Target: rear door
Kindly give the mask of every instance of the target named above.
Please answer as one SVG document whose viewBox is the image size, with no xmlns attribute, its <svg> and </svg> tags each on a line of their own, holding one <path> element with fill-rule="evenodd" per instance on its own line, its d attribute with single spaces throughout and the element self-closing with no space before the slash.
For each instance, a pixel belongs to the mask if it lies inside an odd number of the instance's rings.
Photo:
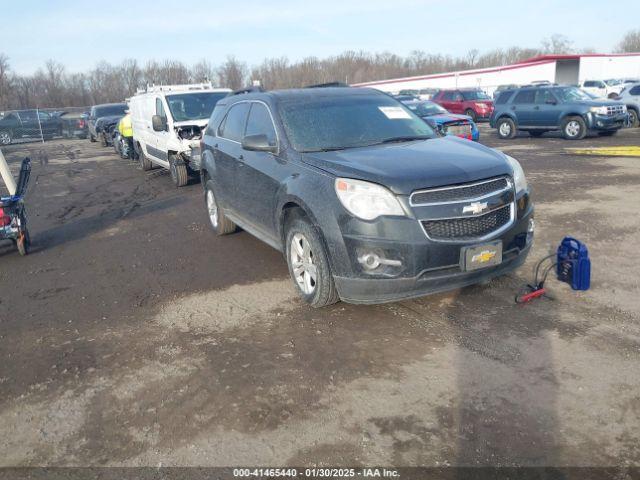
<svg viewBox="0 0 640 480">
<path fill-rule="evenodd" d="M 238 190 L 240 194 L 238 198 L 240 208 L 245 219 L 258 229 L 270 236 L 276 236 L 274 218 L 276 195 L 279 185 L 280 172 L 285 168 L 275 153 L 242 150 L 242 160 L 237 163 L 238 169 Z M 267 105 L 262 102 L 254 101 L 251 105 L 244 135 L 266 135 L 271 146 L 278 146 L 278 138 L 272 115 Z"/>
<path fill-rule="evenodd" d="M 535 98 L 535 90 L 531 89 L 527 90 L 521 90 L 517 92 L 512 101 L 510 108 L 515 116 L 519 127 L 537 126 L 534 114 Z"/>
<path fill-rule="evenodd" d="M 243 101 L 232 105 L 219 125 L 213 147 L 216 170 L 214 181 L 216 188 L 216 198 L 226 208 L 234 212 L 237 216 L 244 217 L 236 212 L 241 212 L 240 205 L 243 201 L 242 195 L 252 194 L 250 189 L 239 185 L 237 178 L 239 168 L 238 163 L 244 160 L 241 142 L 245 129 L 247 117 L 250 106 L 249 102 Z"/>
<path fill-rule="evenodd" d="M 452 108 L 454 96 L 455 91 L 444 91 L 435 102 L 439 104 L 449 111 L 452 112 Z"/>
</svg>

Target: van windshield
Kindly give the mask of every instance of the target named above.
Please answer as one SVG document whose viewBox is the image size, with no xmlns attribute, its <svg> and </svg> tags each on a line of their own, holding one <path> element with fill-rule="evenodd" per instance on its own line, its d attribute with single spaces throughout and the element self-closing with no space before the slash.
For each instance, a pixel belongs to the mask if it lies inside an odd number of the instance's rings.
<svg viewBox="0 0 640 480">
<path fill-rule="evenodd" d="M 217 102 L 221 99 L 227 96 L 227 92 L 199 92 L 197 93 L 167 95 L 166 98 L 173 120 L 176 122 L 207 119 L 209 118 Z"/>
<path fill-rule="evenodd" d="M 433 130 L 422 120 L 399 102 L 383 94 L 325 96 L 313 98 L 283 100 L 280 104 L 281 118 L 288 137 L 294 149 L 301 152 L 336 150 L 374 145 L 389 141 L 397 141 L 432 138 L 436 136 Z"/>
</svg>

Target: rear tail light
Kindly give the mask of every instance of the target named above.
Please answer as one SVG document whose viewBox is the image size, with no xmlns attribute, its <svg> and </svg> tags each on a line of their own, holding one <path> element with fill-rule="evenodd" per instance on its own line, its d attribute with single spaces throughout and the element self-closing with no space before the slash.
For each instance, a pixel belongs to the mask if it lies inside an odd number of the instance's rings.
<svg viewBox="0 0 640 480">
<path fill-rule="evenodd" d="M 85 127 L 85 120 L 81 119 L 79 119 L 77 123 L 78 124 L 78 128 L 82 128 L 81 129 Z"/>
<path fill-rule="evenodd" d="M 9 225 L 11 222 L 11 217 L 7 215 L 5 215 L 4 209 L 0 207 L 0 227 L 4 227 Z"/>
</svg>

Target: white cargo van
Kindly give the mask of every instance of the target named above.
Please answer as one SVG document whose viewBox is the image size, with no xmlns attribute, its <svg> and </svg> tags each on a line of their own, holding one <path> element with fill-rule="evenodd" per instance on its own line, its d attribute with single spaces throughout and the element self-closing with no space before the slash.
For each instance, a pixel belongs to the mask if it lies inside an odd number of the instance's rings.
<svg viewBox="0 0 640 480">
<path fill-rule="evenodd" d="M 129 107 L 132 121 L 134 146 L 143 170 L 150 170 L 155 164 L 170 170 L 172 179 L 176 186 L 186 185 L 189 173 L 199 172 L 199 156 L 192 155 L 192 148 L 197 147 L 217 101 L 226 96 L 232 90 L 221 88 L 213 88 L 211 84 L 192 84 L 188 85 L 153 86 L 142 90 L 130 98 Z"/>
</svg>

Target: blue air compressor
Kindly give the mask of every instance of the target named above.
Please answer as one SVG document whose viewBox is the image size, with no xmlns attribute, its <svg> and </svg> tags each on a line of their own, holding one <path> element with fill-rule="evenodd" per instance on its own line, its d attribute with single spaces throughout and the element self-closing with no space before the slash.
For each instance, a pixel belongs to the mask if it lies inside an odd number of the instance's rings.
<svg viewBox="0 0 640 480">
<path fill-rule="evenodd" d="M 525 286 L 515 297 L 516 303 L 524 303 L 547 294 L 544 285 L 550 271 L 555 269 L 557 279 L 570 285 L 573 290 L 588 290 L 590 286 L 591 264 L 586 245 L 573 237 L 567 236 L 562 240 L 555 253 L 545 257 L 537 263 L 535 269 L 534 282 Z M 550 263 L 543 267 L 544 262 Z"/>
</svg>

